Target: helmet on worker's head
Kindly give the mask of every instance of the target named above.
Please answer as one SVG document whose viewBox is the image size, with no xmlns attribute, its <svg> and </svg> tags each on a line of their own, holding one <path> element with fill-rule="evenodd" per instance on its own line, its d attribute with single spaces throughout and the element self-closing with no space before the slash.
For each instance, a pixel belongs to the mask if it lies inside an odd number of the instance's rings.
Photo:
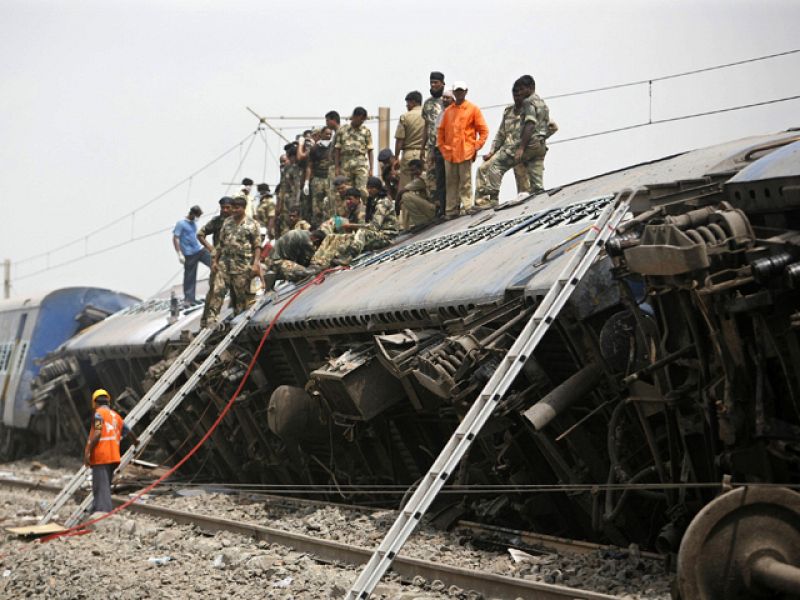
<svg viewBox="0 0 800 600">
<path fill-rule="evenodd" d="M 104 389 L 101 388 L 94 391 L 92 395 L 92 405 L 93 411 L 96 407 L 98 399 L 105 397 L 107 403 L 110 404 L 111 400 L 110 394 Z"/>
</svg>

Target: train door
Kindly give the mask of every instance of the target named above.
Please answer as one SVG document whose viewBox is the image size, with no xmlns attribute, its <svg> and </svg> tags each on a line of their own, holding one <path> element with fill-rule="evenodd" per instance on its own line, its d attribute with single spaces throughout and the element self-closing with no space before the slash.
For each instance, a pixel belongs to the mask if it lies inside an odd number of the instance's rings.
<svg viewBox="0 0 800 600">
<path fill-rule="evenodd" d="M 24 366 L 29 344 L 24 337 L 28 316 L 28 312 L 24 312 L 19 315 L 16 328 L 6 331 L 14 335 L 6 336 L 0 347 L 0 403 L 3 413 L 3 423 L 10 426 L 14 424 L 14 400 Z"/>
</svg>

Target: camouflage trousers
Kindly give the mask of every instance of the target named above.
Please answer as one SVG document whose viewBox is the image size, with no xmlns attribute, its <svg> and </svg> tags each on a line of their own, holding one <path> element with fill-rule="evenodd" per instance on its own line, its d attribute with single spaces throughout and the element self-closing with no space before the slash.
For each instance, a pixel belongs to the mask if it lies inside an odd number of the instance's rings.
<svg viewBox="0 0 800 600">
<path fill-rule="evenodd" d="M 330 190 L 330 183 L 328 177 L 320 177 L 314 176 L 310 181 L 311 203 L 311 218 L 309 220 L 313 228 L 318 228 L 321 223 L 330 218 L 331 214 L 330 205 L 328 201 Z"/>
<path fill-rule="evenodd" d="M 370 227 L 359 229 L 355 236 L 355 249 L 358 249 L 357 255 L 364 251 L 378 250 L 390 245 L 395 236 L 385 231 L 380 231 Z"/>
<path fill-rule="evenodd" d="M 327 194 L 328 194 L 329 205 L 332 215 L 337 214 L 337 205 L 336 203 L 339 198 L 339 194 L 333 184 L 333 182 L 336 176 L 335 167 L 332 162 L 328 171 L 328 184 L 329 186 Z"/>
<path fill-rule="evenodd" d="M 220 297 L 215 292 L 216 287 L 223 285 L 223 283 L 217 269 L 212 261 L 212 265 L 209 276 L 209 286 L 205 301 L 200 324 L 201 328 L 204 328 L 218 319 L 219 314 L 224 300 L 224 294 Z M 212 315 L 211 320 L 209 319 L 209 315 Z"/>
<path fill-rule="evenodd" d="M 359 240 L 358 233 L 328 234 L 322 242 L 312 258 L 310 266 L 316 270 L 323 270 L 328 268 L 332 265 L 334 260 L 340 263 L 348 263 L 350 259 L 360 254 L 364 246 L 363 235 Z"/>
<path fill-rule="evenodd" d="M 276 215 L 275 224 L 275 235 L 274 239 L 276 240 L 290 229 L 288 221 L 288 214 L 285 210 Z"/>
<path fill-rule="evenodd" d="M 436 211 L 435 205 L 420 194 L 416 192 L 406 191 L 402 197 L 402 206 L 405 211 L 407 218 L 407 226 L 409 228 L 425 224 L 429 222 L 434 218 Z"/>
<path fill-rule="evenodd" d="M 440 213 L 444 214 L 446 190 L 446 185 L 444 169 L 444 160 L 439 149 L 435 147 L 427 149 L 425 179 L 426 185 L 429 196 Z"/>
<path fill-rule="evenodd" d="M 366 186 L 369 175 L 369 166 L 367 160 L 364 156 L 343 156 L 341 162 L 341 175 L 347 178 L 349 185 L 360 190 L 363 198 L 367 198 Z"/>
<path fill-rule="evenodd" d="M 278 279 L 289 281 L 299 281 L 309 276 L 310 274 L 307 268 L 300 264 L 290 260 L 284 259 L 279 260 L 272 260 L 268 261 L 267 266 L 276 273 Z"/>
<path fill-rule="evenodd" d="M 250 285 L 253 275 L 249 269 L 229 272 L 224 265 L 218 265 L 214 279 L 210 286 L 209 293 L 206 300 L 204 315 L 207 324 L 212 324 L 218 320 L 220 311 L 227 293 L 230 293 L 230 304 L 234 315 L 241 313 L 251 306 L 255 300 L 255 295 L 250 293 Z"/>
<path fill-rule="evenodd" d="M 409 149 L 402 152 L 402 158 L 399 164 L 398 185 L 398 189 L 403 189 L 413 178 L 410 170 L 409 163 L 412 160 L 419 159 L 421 153 L 421 149 Z M 410 227 L 408 213 L 402 204 L 399 216 L 399 222 L 400 228 L 404 230 Z"/>
<path fill-rule="evenodd" d="M 520 163 L 515 162 L 515 154 L 516 148 L 502 148 L 478 168 L 476 180 L 476 197 L 483 199 L 479 204 L 491 203 L 492 206 L 496 206 L 498 202 L 499 192 L 503 176 L 508 170 L 514 169 L 518 192 L 534 193 L 542 189 L 544 157 L 547 151 L 543 141 L 535 142 L 524 152 Z"/>
</svg>

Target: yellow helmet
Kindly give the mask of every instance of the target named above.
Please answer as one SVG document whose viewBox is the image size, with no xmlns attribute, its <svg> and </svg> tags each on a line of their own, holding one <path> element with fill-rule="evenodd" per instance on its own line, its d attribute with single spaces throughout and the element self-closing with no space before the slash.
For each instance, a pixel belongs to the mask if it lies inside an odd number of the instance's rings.
<svg viewBox="0 0 800 600">
<path fill-rule="evenodd" d="M 92 409 L 96 408 L 96 402 L 97 398 L 104 396 L 108 399 L 109 405 L 111 401 L 111 397 L 109 393 L 104 389 L 101 388 L 94 391 L 92 395 Z"/>
</svg>

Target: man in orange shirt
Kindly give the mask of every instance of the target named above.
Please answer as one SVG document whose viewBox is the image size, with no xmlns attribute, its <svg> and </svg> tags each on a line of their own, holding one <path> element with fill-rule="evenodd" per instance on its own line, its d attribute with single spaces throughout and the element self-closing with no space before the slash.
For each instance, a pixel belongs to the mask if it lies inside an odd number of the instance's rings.
<svg viewBox="0 0 800 600">
<path fill-rule="evenodd" d="M 477 106 L 466 100 L 467 84 L 462 81 L 456 81 L 453 87 L 455 102 L 445 110 L 438 128 L 437 144 L 445 161 L 446 197 L 446 218 L 452 218 L 459 215 L 459 207 L 468 212 L 473 207 L 472 190 L 472 163 L 488 138 L 489 131 L 481 111 Z"/>
<path fill-rule="evenodd" d="M 130 435 L 133 445 L 138 445 L 139 441 L 137 437 L 125 424 L 121 416 L 110 408 L 110 395 L 105 389 L 98 389 L 93 393 L 92 400 L 94 409 L 93 424 L 84 452 L 84 464 L 92 468 L 92 487 L 93 499 L 92 512 L 109 512 L 113 509 L 111 497 L 111 482 L 113 474 L 120 461 L 120 440 L 125 435 Z"/>
</svg>

